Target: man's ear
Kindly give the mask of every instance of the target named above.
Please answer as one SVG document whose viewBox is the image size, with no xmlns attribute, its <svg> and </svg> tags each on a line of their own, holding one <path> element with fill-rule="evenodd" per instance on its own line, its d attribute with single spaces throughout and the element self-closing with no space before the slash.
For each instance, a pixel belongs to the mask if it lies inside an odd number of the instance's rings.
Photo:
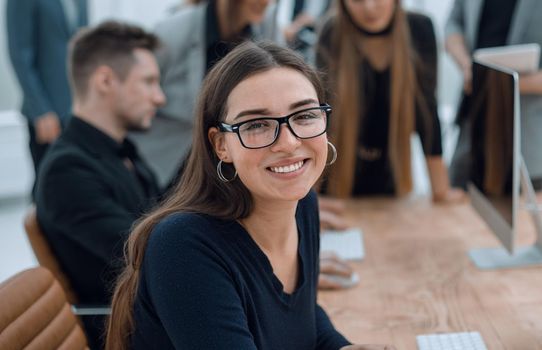
<svg viewBox="0 0 542 350">
<path fill-rule="evenodd" d="M 211 127 L 208 132 L 208 138 L 216 153 L 218 158 L 225 162 L 231 162 L 227 148 L 225 140 L 225 135 L 221 132 L 215 127 Z"/>
<path fill-rule="evenodd" d="M 116 82 L 116 76 L 112 69 L 106 65 L 102 65 L 97 67 L 93 74 L 92 73 L 91 82 L 95 87 L 101 94 L 106 94 L 110 93 L 113 86 Z"/>
</svg>

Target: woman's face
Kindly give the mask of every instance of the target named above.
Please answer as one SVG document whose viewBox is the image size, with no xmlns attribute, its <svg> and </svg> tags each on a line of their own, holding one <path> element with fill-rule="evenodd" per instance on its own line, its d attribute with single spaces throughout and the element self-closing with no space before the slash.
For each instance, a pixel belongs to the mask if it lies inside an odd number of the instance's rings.
<svg viewBox="0 0 542 350">
<path fill-rule="evenodd" d="M 264 18 L 266 9 L 270 2 L 270 0 L 241 0 L 237 6 L 239 16 L 247 22 L 251 24 L 258 24 L 262 22 Z"/>
<path fill-rule="evenodd" d="M 221 133 L 212 128 L 209 134 L 219 157 L 228 163 L 233 163 L 240 179 L 249 190 L 257 203 L 264 201 L 290 201 L 302 199 L 316 182 L 324 169 L 327 157 L 327 134 L 308 139 L 300 139 L 294 136 L 285 124 L 281 124 L 279 135 L 275 142 L 269 146 L 257 149 L 247 149 L 241 143 L 237 134 L 229 132 Z M 318 107 L 320 103 L 313 84 L 302 74 L 290 68 L 275 68 L 250 76 L 237 85 L 228 96 L 226 123 L 234 124 L 260 117 L 280 117 L 311 107 Z"/>
<path fill-rule="evenodd" d="M 395 10 L 397 0 L 343 0 L 345 7 L 355 24 L 368 32 L 377 33 L 387 28 L 392 20 Z"/>
</svg>

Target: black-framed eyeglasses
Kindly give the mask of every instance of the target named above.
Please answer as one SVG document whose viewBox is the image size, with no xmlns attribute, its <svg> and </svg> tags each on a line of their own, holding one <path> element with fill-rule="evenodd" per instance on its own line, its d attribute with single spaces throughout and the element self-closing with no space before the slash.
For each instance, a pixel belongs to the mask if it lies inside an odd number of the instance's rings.
<svg viewBox="0 0 542 350">
<path fill-rule="evenodd" d="M 237 134 L 241 143 L 245 148 L 254 149 L 267 147 L 273 144 L 279 137 L 282 124 L 286 124 L 294 136 L 300 139 L 310 139 L 321 135 L 326 132 L 328 126 L 328 122 L 332 109 L 328 104 L 323 104 L 318 107 L 313 107 L 300 110 L 283 117 L 266 117 L 253 119 L 234 124 L 220 123 L 218 125 L 219 130 L 223 132 L 232 132 Z"/>
</svg>

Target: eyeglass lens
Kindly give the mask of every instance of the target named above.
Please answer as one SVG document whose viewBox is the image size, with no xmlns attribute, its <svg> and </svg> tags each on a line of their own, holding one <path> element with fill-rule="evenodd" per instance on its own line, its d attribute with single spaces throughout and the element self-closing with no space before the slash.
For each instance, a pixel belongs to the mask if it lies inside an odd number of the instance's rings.
<svg viewBox="0 0 542 350">
<path fill-rule="evenodd" d="M 279 132 L 280 125 L 278 120 L 269 118 L 263 118 L 250 121 L 240 126 L 239 131 L 239 135 L 243 143 L 247 147 L 265 147 L 275 142 Z M 326 113 L 323 108 L 314 108 L 296 113 L 288 118 L 288 123 L 295 136 L 301 138 L 310 138 L 315 137 L 325 132 L 327 119 Z"/>
</svg>

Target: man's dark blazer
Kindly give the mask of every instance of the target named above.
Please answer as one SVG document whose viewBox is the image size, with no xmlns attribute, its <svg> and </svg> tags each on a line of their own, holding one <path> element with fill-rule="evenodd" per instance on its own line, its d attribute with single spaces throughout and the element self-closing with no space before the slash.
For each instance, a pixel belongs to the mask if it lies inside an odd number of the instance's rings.
<svg viewBox="0 0 542 350">
<path fill-rule="evenodd" d="M 69 27 L 61 0 L 8 0 L 6 11 L 7 33 L 9 52 L 12 64 L 22 90 L 23 100 L 21 110 L 22 114 L 32 122 L 38 117 L 48 112 L 55 112 L 63 122 L 70 116 L 71 99 L 66 67 L 68 43 L 74 32 Z M 88 21 L 87 8 L 87 0 L 78 0 L 78 27 L 86 26 Z"/>
<path fill-rule="evenodd" d="M 132 144 L 125 140 L 124 147 L 105 134 L 77 117 L 72 117 L 65 131 L 51 147 L 45 157 L 39 172 L 36 199 L 38 221 L 55 254 L 73 286 L 80 303 L 109 304 L 113 283 L 122 264 L 123 246 L 132 225 L 158 196 L 158 188 L 154 176 L 138 157 Z M 137 175 L 125 165 L 125 154 L 131 154 L 131 160 L 139 170 Z"/>
</svg>

